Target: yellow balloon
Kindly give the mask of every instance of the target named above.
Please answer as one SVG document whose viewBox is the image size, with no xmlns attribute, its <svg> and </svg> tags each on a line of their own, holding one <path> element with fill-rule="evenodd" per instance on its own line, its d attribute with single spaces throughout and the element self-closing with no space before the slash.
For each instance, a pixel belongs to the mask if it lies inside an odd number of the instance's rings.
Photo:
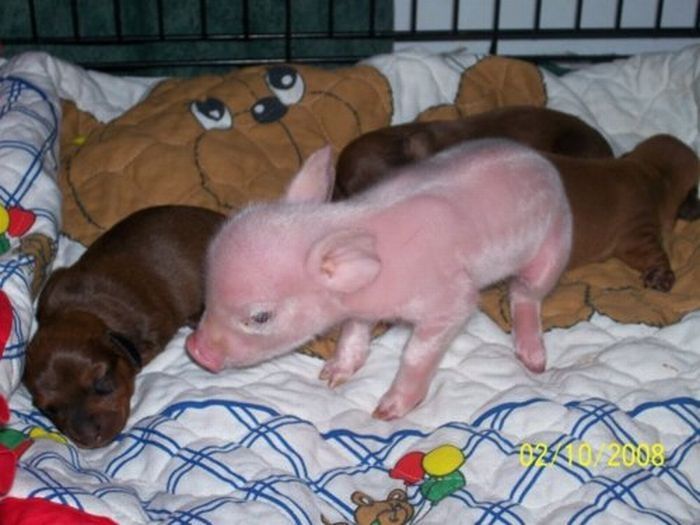
<svg viewBox="0 0 700 525">
<path fill-rule="evenodd" d="M 40 439 L 49 439 L 57 442 L 63 444 L 67 444 L 68 442 L 67 438 L 56 432 L 47 431 L 42 428 L 38 427 L 33 427 L 29 433 L 29 437 L 35 440 Z"/>
<path fill-rule="evenodd" d="M 457 470 L 465 461 L 465 457 L 460 449 L 452 445 L 447 444 L 438 447 L 429 452 L 423 457 L 422 464 L 423 468 L 427 474 L 437 477 L 445 476 Z"/>
<path fill-rule="evenodd" d="M 8 230 L 10 222 L 10 217 L 8 212 L 5 208 L 0 206 L 0 235 L 4 234 Z"/>
</svg>

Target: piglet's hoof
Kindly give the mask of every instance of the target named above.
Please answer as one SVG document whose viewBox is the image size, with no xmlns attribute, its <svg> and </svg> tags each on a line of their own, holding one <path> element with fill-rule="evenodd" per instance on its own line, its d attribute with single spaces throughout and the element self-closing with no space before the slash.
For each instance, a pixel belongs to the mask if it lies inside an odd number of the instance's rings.
<svg viewBox="0 0 700 525">
<path fill-rule="evenodd" d="M 533 339 L 527 338 L 520 338 L 516 343 L 516 356 L 530 372 L 539 374 L 545 371 L 546 365 L 546 352 L 540 336 Z"/>
<path fill-rule="evenodd" d="M 404 413 L 403 409 L 399 409 L 392 406 L 387 406 L 381 405 L 376 407 L 372 414 L 373 418 L 381 420 L 388 421 L 394 420 L 400 418 Z"/>
<path fill-rule="evenodd" d="M 376 419 L 387 421 L 394 420 L 403 417 L 423 400 L 427 391 L 427 385 L 415 385 L 415 387 L 410 389 L 391 389 L 383 395 L 373 413 L 372 416 Z"/>
<path fill-rule="evenodd" d="M 335 388 L 346 382 L 354 373 L 354 368 L 338 360 L 330 359 L 332 360 L 327 361 L 319 375 L 319 379 L 327 382 L 330 388 Z"/>
<path fill-rule="evenodd" d="M 646 271 L 643 277 L 643 282 L 645 287 L 648 288 L 663 292 L 669 292 L 675 283 L 675 276 L 672 270 L 659 267 L 655 267 Z"/>
<path fill-rule="evenodd" d="M 543 355 L 542 357 L 538 356 L 534 357 L 530 355 L 516 354 L 518 358 L 530 372 L 534 373 L 539 374 L 544 372 L 546 367 L 546 359 Z"/>
</svg>

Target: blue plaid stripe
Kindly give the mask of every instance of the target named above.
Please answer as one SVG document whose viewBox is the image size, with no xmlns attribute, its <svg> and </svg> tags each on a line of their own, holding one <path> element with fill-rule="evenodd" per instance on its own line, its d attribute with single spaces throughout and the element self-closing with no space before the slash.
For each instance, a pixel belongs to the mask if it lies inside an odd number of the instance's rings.
<svg viewBox="0 0 700 525">
<path fill-rule="evenodd" d="M 22 255 L 5 261 L 0 262 L 0 287 L 4 286 L 9 279 L 14 278 L 19 279 L 25 286 L 29 285 L 30 280 L 27 274 L 31 269 L 33 262 L 32 258 L 26 255 Z"/>
<path fill-rule="evenodd" d="M 511 525 L 516 524 L 525 525 L 525 521 L 512 511 L 516 504 L 509 501 L 499 501 L 486 503 L 477 502 L 473 498 L 464 501 L 471 507 L 475 507 L 484 510 L 483 515 L 475 523 L 475 525 L 496 524 Z"/>
<path fill-rule="evenodd" d="M 116 476 L 120 470 L 142 454 L 146 447 L 156 448 L 161 452 L 169 456 L 174 456 L 177 452 L 179 446 L 175 439 L 163 433 L 153 430 L 154 423 L 152 422 L 146 427 L 136 425 L 128 434 L 119 436 L 117 441 L 126 440 L 132 441 L 132 444 L 123 452 L 115 456 L 107 465 L 105 471 L 111 476 Z M 166 420 L 161 417 L 157 420 Z"/>
<path fill-rule="evenodd" d="M 20 360 L 24 358 L 26 347 L 26 339 L 24 335 L 24 328 L 19 318 L 17 311 L 13 310 L 12 315 L 13 319 L 12 323 L 11 336 L 9 341 L 6 345 L 1 359 L 10 361 L 15 360 Z"/>
<path fill-rule="evenodd" d="M 57 170 L 56 145 L 59 122 L 58 112 L 52 100 L 42 89 L 23 79 L 12 76 L 2 76 L 0 80 L 0 124 L 2 132 L 0 143 L 0 153 L 3 157 L 0 182 L 0 204 L 6 207 L 23 205 L 33 211 L 38 219 L 51 226 L 53 233 L 57 231 L 58 203 L 54 209 L 39 208 L 33 210 L 28 198 L 45 189 L 44 185 L 37 184 L 39 177 L 45 174 L 44 169 L 50 169 L 52 174 Z M 11 254 L 0 261 L 0 288 L 7 289 L 9 281 L 16 284 L 28 301 L 34 267 L 33 258 L 23 254 Z M 2 355 L 2 360 L 19 362 L 24 358 L 31 314 L 13 309 L 11 336 Z M 15 134 L 14 122 L 22 122 L 21 129 Z M 41 203 L 45 197 L 41 196 L 36 201 Z M 11 302 L 17 300 L 9 293 Z"/>
<path fill-rule="evenodd" d="M 665 512 L 658 510 L 645 508 L 639 500 L 635 497 L 634 488 L 655 476 L 647 471 L 638 470 L 630 473 L 619 480 L 613 480 L 602 476 L 594 478 L 593 482 L 600 485 L 604 488 L 592 503 L 574 514 L 567 523 L 574 525 L 588 523 L 601 513 L 614 501 L 623 501 L 637 510 L 640 514 L 654 517 L 661 523 L 672 525 L 681 525 L 681 523 Z"/>
<path fill-rule="evenodd" d="M 27 459 L 21 467 L 30 470 L 41 487 L 34 494 L 74 504 L 89 495 L 100 498 L 111 485 L 89 494 L 71 483 L 68 487 L 40 469 L 43 464 L 59 465 L 65 471 L 106 483 L 132 462 L 138 462 L 144 453 L 156 451 L 167 458 L 169 467 L 162 481 L 162 490 L 170 494 L 187 494 L 189 480 L 205 478 L 221 486 L 227 497 L 215 496 L 186 508 L 170 512 L 152 501 L 138 501 L 150 518 L 176 523 L 216 523 L 215 513 L 224 507 L 233 509 L 247 501 L 266 502 L 295 523 L 317 523 L 317 516 L 311 514 L 294 495 L 294 491 L 301 489 L 324 501 L 346 519 L 352 519 L 353 506 L 346 494 L 336 494 L 335 489 L 350 480 L 354 485 L 367 476 L 386 476 L 387 486 L 394 484 L 387 476 L 393 458 L 409 450 L 419 449 L 426 439 L 445 438 L 463 449 L 470 463 L 483 453 L 496 451 L 519 472 L 508 491 L 491 500 L 479 500 L 469 489 L 469 484 L 448 497 L 477 516 L 474 523 L 525 524 L 529 513 L 526 509 L 529 492 L 554 476 L 564 476 L 579 486 L 598 487 L 594 498 L 572 511 L 566 523 L 578 525 L 595 522 L 613 502 L 620 503 L 642 516 L 669 524 L 680 524 L 669 509 L 654 508 L 638 497 L 639 488 L 653 480 L 664 479 L 667 486 L 700 502 L 700 493 L 680 471 L 686 461 L 692 461 L 700 444 L 700 420 L 698 401 L 687 398 L 678 398 L 641 405 L 627 412 L 605 400 L 593 398 L 565 404 L 569 415 L 576 416 L 567 433 L 558 434 L 548 441 L 549 453 L 545 460 L 552 460 L 552 449 L 582 440 L 596 427 L 605 429 L 621 442 L 637 443 L 634 417 L 658 409 L 688 425 L 689 436 L 667 454 L 664 466 L 626 469 L 616 476 L 597 474 L 590 468 L 569 461 L 563 453 L 548 467 L 522 467 L 517 461 L 521 443 L 512 441 L 494 427 L 502 427 L 506 418 L 512 414 L 549 401 L 536 399 L 494 407 L 474 420 L 483 423 L 481 427 L 463 422 L 453 422 L 427 432 L 406 428 L 386 436 L 358 433 L 348 429 L 336 429 L 317 435 L 320 445 L 335 447 L 346 463 L 315 475 L 308 469 L 309 449 L 296 447 L 298 431 L 309 434 L 310 422 L 288 415 L 282 415 L 268 407 L 225 400 L 190 401 L 171 405 L 159 415 L 143 421 L 119 438 L 122 445 L 103 473 L 84 469 L 74 448 L 67 458 L 45 453 Z M 201 445 L 180 442 L 179 438 L 169 434 L 165 427 L 179 421 L 186 425 L 190 414 L 199 416 L 213 410 L 217 418 L 226 413 L 231 419 L 225 422 L 238 437 L 230 442 Z M 264 457 L 275 470 L 250 479 L 236 468 L 236 454 L 246 448 Z M 413 486 L 408 494 L 417 507 L 417 514 L 427 514 L 431 508 Z M 36 412 L 16 414 L 30 425 L 38 421 Z"/>
<path fill-rule="evenodd" d="M 166 488 L 168 492 L 174 493 L 178 490 L 180 481 L 184 480 L 187 481 L 186 475 L 194 468 L 199 468 L 208 469 L 208 464 L 213 454 L 223 454 L 244 448 L 240 443 L 232 443 L 227 445 L 219 447 L 215 446 L 206 447 L 200 450 L 194 450 L 188 447 L 184 447 L 177 454 L 182 461 L 181 465 L 170 474 Z M 242 476 L 238 476 L 233 470 L 227 469 L 225 474 L 236 480 L 241 486 L 247 481 Z"/>
<path fill-rule="evenodd" d="M 529 406 L 534 404 L 547 402 L 547 400 L 540 398 L 533 398 L 524 401 L 503 403 L 488 410 L 476 418 L 473 425 L 478 426 L 485 425 L 490 420 L 489 426 L 497 430 L 502 430 L 505 423 L 509 415 L 521 408 Z"/>
<path fill-rule="evenodd" d="M 40 486 L 29 493 L 29 497 L 42 497 L 63 504 L 67 504 L 82 510 L 83 506 L 81 502 L 81 496 L 87 495 L 87 492 L 76 486 L 69 485 L 57 480 L 51 470 L 47 469 L 37 468 L 30 465 L 23 465 L 22 469 L 34 477 Z"/>
<path fill-rule="evenodd" d="M 8 206 L 19 205 L 32 188 L 37 178 L 41 174 L 45 164 L 50 161 L 49 169 L 55 171 L 58 165 L 55 155 L 55 145 L 58 133 L 59 119 L 56 108 L 44 91 L 24 79 L 12 76 L 0 77 L 0 94 L 4 95 L 4 103 L 0 110 L 0 120 L 13 112 L 17 112 L 38 128 L 43 128 L 46 135 L 45 139 L 39 144 L 21 141 L 11 138 L 4 138 L 0 143 L 0 148 L 9 148 L 27 153 L 28 157 L 23 173 L 18 173 L 12 180 L 13 187 L 8 186 L 6 181 L 0 188 L 0 195 L 3 205 Z M 42 102 L 41 112 L 35 109 L 37 99 Z M 27 101 L 22 97 L 27 94 Z"/>
</svg>

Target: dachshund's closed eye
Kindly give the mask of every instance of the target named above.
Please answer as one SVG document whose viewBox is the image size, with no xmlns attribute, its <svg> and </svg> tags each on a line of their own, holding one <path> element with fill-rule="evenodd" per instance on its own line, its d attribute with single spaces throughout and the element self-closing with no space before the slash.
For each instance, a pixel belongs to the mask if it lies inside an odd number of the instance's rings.
<svg viewBox="0 0 700 525">
<path fill-rule="evenodd" d="M 116 387 L 114 379 L 110 373 L 106 373 L 106 374 L 96 379 L 93 383 L 93 389 L 96 394 L 104 396 L 111 394 L 115 391 Z"/>
</svg>

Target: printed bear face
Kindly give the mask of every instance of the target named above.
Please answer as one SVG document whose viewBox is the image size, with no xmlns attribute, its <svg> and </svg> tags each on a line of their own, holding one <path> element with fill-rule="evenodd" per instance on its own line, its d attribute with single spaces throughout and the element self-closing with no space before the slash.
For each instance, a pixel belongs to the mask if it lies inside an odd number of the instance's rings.
<svg viewBox="0 0 700 525">
<path fill-rule="evenodd" d="M 357 525 L 403 525 L 409 522 L 413 516 L 414 512 L 413 506 L 409 503 L 406 493 L 400 489 L 394 489 L 388 495 L 386 499 L 377 501 L 361 491 L 357 491 L 352 494 L 351 500 L 358 506 L 353 514 Z"/>
<path fill-rule="evenodd" d="M 59 180 L 64 197 L 64 232 L 87 244 L 118 220 L 138 209 L 164 203 L 185 203 L 227 212 L 252 201 L 273 199 L 280 194 L 305 157 L 328 142 L 336 153 L 351 140 L 363 133 L 389 124 L 391 117 L 391 100 L 388 83 L 376 69 L 366 66 L 329 70 L 299 65 L 277 65 L 239 69 L 223 76 L 205 76 L 188 79 L 170 79 L 159 84 L 142 102 L 107 125 L 94 127 L 81 146 L 63 159 Z"/>
</svg>

